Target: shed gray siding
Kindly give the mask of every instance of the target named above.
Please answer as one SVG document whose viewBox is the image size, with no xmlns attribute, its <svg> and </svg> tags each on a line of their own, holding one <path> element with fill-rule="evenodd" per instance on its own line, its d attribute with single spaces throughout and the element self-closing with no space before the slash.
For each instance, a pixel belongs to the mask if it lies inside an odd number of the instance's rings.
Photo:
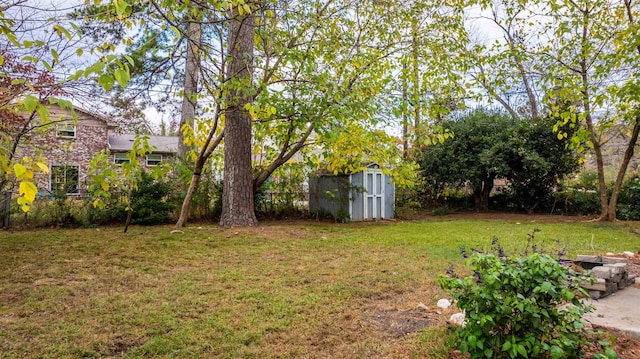
<svg viewBox="0 0 640 359">
<path fill-rule="evenodd" d="M 349 193 L 349 176 L 338 176 L 326 175 L 315 178 L 310 178 L 309 183 L 309 207 L 310 213 L 317 214 L 330 214 L 336 218 L 342 213 L 349 214 L 349 203 L 348 199 Z"/>
<path fill-rule="evenodd" d="M 390 176 L 385 176 L 385 211 L 386 219 L 394 218 L 395 214 L 395 185 L 392 181 Z"/>
<path fill-rule="evenodd" d="M 390 176 L 383 174 L 381 170 L 372 167 L 363 171 L 342 176 L 326 175 L 309 179 L 309 208 L 311 214 L 330 214 L 337 219 L 349 219 L 353 221 L 357 221 L 394 218 L 395 210 L 395 186 Z"/>
<path fill-rule="evenodd" d="M 351 221 L 364 221 L 364 190 L 363 186 L 364 172 L 358 172 L 350 175 L 351 191 Z"/>
</svg>

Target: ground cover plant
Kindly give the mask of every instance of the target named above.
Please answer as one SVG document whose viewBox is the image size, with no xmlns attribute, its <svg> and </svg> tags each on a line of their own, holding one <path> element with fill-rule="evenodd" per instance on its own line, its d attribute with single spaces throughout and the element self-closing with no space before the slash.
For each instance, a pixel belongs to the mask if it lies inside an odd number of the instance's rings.
<svg viewBox="0 0 640 359">
<path fill-rule="evenodd" d="M 416 308 L 421 302 L 432 308 L 445 293 L 438 287 L 437 278 L 451 264 L 458 273 L 466 271 L 458 247 L 483 247 L 497 235 L 507 251 L 519 248 L 533 226 L 541 230 L 535 235 L 541 243 L 566 242 L 569 257 L 578 253 L 635 250 L 640 247 L 639 226 L 633 222 L 622 225 L 594 223 L 559 222 L 549 223 L 539 217 L 507 216 L 500 221 L 446 216 L 421 221 L 340 224 L 311 222 L 264 223 L 260 228 L 234 230 L 208 225 L 186 227 L 182 233 L 171 233 L 172 226 L 133 227 L 125 234 L 120 226 L 88 229 L 1 232 L 0 247 L 0 358 L 158 357 L 163 358 L 265 358 L 288 357 L 447 358 L 453 347 L 447 342 L 453 333 L 447 330 L 443 316 Z M 421 324 L 397 331 L 410 319 Z"/>
</svg>

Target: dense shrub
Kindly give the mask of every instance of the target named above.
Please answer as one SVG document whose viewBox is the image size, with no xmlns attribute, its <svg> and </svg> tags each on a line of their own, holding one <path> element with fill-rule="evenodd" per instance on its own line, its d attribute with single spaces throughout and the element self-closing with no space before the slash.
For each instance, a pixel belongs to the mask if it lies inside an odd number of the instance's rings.
<svg viewBox="0 0 640 359">
<path fill-rule="evenodd" d="M 640 175 L 636 174 L 627 181 L 626 182 L 621 189 L 618 201 L 617 212 L 617 218 L 624 220 L 640 220 Z"/>
<path fill-rule="evenodd" d="M 165 223 L 168 220 L 170 212 L 176 209 L 172 203 L 167 202 L 167 197 L 171 189 L 171 187 L 169 183 L 160 179 L 154 179 L 150 174 L 143 172 L 137 188 L 132 192 L 131 205 L 133 211 L 131 224 L 138 224 L 149 225 Z"/>
<path fill-rule="evenodd" d="M 576 128 L 568 130 L 569 135 L 560 140 L 553 129 L 557 122 L 557 118 L 538 118 L 533 120 L 515 119 L 508 115 L 495 112 L 474 111 L 455 121 L 446 121 L 442 126 L 454 134 L 453 138 L 426 147 L 417 153 L 416 159 L 420 166 L 421 185 L 427 200 L 435 202 L 442 200 L 446 188 L 464 188 L 473 194 L 476 209 L 480 211 L 488 210 L 496 179 L 507 180 L 506 188 L 509 193 L 507 206 L 515 211 L 524 211 L 532 213 L 540 208 L 551 196 L 559 181 L 579 168 L 578 153 L 569 147 L 569 139 Z"/>
<path fill-rule="evenodd" d="M 568 215 L 585 215 L 596 214 L 600 212 L 600 198 L 598 193 L 594 191 L 586 191 L 569 189 L 569 190 L 554 193 L 554 203 L 549 213 L 560 213 Z"/>
<path fill-rule="evenodd" d="M 580 276 L 571 269 L 561 264 L 559 260 L 537 251 L 520 256 L 507 256 L 494 239 L 494 253 L 475 252 L 469 256 L 467 264 L 472 266 L 473 274 L 461 279 L 451 272 L 439 278 L 439 285 L 450 293 L 458 308 L 466 312 L 466 326 L 457 328 L 456 342 L 461 351 L 470 353 L 472 358 L 578 358 L 587 342 L 587 332 L 580 317 L 590 309 L 579 300 L 579 296 L 586 296 L 587 292 L 579 286 Z M 615 357 L 615 353 L 606 348 L 605 354 Z M 568 302 L 569 306 L 560 306 Z"/>
</svg>

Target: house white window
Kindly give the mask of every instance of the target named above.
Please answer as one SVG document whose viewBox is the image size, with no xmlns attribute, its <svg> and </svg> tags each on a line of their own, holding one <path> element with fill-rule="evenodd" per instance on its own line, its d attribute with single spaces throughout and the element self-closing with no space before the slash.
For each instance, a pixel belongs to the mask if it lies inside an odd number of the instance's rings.
<svg viewBox="0 0 640 359">
<path fill-rule="evenodd" d="M 148 154 L 146 157 L 146 165 L 149 166 L 154 166 L 158 165 L 162 162 L 162 158 L 163 159 L 161 154 Z"/>
<path fill-rule="evenodd" d="M 51 166 L 50 188 L 52 193 L 67 194 L 78 194 L 79 174 L 79 170 L 78 166 L 72 165 L 58 165 L 56 166 Z"/>
<path fill-rule="evenodd" d="M 120 165 L 124 163 L 129 163 L 130 161 L 130 159 L 128 158 L 126 153 L 114 153 L 114 162 L 116 165 Z"/>
<path fill-rule="evenodd" d="M 56 131 L 57 137 L 66 138 L 76 138 L 76 126 L 73 124 L 58 124 L 56 127 Z"/>
</svg>

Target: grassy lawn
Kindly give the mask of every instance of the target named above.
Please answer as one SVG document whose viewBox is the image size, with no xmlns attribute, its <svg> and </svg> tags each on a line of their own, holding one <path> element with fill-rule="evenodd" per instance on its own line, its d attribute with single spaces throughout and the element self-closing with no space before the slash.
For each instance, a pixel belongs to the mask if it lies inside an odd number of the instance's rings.
<svg viewBox="0 0 640 359">
<path fill-rule="evenodd" d="M 499 220 L 440 218 L 420 221 L 359 224 L 295 223 L 264 223 L 258 229 L 222 229 L 214 226 L 188 227 L 181 233 L 171 234 L 171 226 L 135 227 L 125 234 L 117 227 L 70 230 L 43 230 L 23 232 L 0 232 L 0 358 L 156 357 L 169 358 L 278 358 L 297 357 L 320 358 L 446 358 L 450 349 L 445 342 L 449 334 L 443 324 L 444 317 L 415 309 L 421 302 L 432 308 L 442 295 L 435 280 L 451 264 L 463 271 L 459 247 L 488 247 L 495 234 L 507 249 L 524 249 L 528 231 L 537 227 L 536 240 L 551 249 L 557 248 L 556 239 L 566 245 L 569 255 L 640 249 L 639 224 L 608 224 L 535 221 L 516 217 Z M 431 327 L 405 334 L 397 328 L 403 319 L 419 317 Z"/>
</svg>

